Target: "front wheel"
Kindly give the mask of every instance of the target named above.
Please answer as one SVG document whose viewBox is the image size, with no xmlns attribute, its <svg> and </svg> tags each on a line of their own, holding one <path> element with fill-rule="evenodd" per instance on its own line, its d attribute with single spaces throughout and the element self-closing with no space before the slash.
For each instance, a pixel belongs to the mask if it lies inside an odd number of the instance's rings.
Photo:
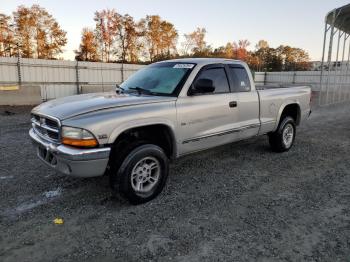
<svg viewBox="0 0 350 262">
<path fill-rule="evenodd" d="M 293 146 L 296 134 L 296 126 L 295 122 L 293 118 L 287 116 L 283 119 L 282 120 L 279 125 L 277 130 L 274 132 L 269 134 L 269 143 L 273 151 L 278 152 L 283 152 L 287 151 Z"/>
<path fill-rule="evenodd" d="M 137 147 L 130 151 L 125 158 L 116 174 L 110 174 L 115 176 L 113 188 L 125 198 L 133 204 L 139 204 L 147 202 L 151 200 L 160 194 L 165 185 L 168 175 L 169 165 L 167 156 L 161 148 L 155 145 L 150 144 L 146 144 Z"/>
</svg>

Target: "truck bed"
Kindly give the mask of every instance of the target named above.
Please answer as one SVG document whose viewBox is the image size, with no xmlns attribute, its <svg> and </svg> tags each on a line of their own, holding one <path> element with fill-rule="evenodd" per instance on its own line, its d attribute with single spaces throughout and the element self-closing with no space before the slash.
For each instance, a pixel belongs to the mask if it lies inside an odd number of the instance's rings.
<svg viewBox="0 0 350 262">
<path fill-rule="evenodd" d="M 280 110 L 284 108 L 285 105 L 292 104 L 297 104 L 300 109 L 300 122 L 304 120 L 309 113 L 309 107 L 311 91 L 311 88 L 307 86 L 265 86 L 255 87 L 259 95 L 260 103 L 260 110 L 261 128 L 260 133 L 264 133 L 271 130 L 275 130 L 277 127 L 279 119 L 276 118 L 280 115 Z"/>
</svg>

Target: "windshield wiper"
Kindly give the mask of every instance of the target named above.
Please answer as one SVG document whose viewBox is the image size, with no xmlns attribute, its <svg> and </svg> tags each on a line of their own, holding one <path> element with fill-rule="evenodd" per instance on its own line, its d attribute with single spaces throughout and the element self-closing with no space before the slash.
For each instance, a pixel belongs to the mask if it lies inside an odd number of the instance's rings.
<svg viewBox="0 0 350 262">
<path fill-rule="evenodd" d="M 153 92 L 147 89 L 146 89 L 139 87 L 131 87 L 127 88 L 130 90 L 134 90 L 137 91 L 139 95 L 142 94 L 151 95 L 155 94 Z"/>
</svg>

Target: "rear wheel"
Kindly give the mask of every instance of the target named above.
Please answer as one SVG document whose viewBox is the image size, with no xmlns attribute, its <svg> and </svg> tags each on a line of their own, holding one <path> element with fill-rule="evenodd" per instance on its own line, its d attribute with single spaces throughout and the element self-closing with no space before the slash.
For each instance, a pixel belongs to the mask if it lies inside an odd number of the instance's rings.
<svg viewBox="0 0 350 262">
<path fill-rule="evenodd" d="M 152 144 L 143 144 L 135 147 L 127 153 L 118 170 L 114 169 L 111 174 L 112 189 L 133 204 L 139 204 L 147 202 L 151 200 L 160 194 L 165 185 L 168 175 L 169 164 L 167 156 L 161 148 Z"/>
<path fill-rule="evenodd" d="M 269 142 L 271 147 L 273 151 L 278 152 L 283 152 L 287 151 L 293 146 L 296 134 L 296 127 L 294 119 L 292 117 L 286 116 L 281 121 L 279 125 L 277 130 L 274 132 L 269 134 Z"/>
</svg>

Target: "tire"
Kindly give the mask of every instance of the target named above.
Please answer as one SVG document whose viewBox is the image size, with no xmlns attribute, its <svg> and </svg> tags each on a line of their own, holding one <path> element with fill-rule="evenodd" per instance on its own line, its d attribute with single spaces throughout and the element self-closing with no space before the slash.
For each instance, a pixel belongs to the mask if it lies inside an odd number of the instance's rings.
<svg viewBox="0 0 350 262">
<path fill-rule="evenodd" d="M 285 152 L 289 150 L 293 146 L 296 134 L 296 125 L 294 120 L 292 117 L 286 116 L 281 120 L 277 130 L 275 132 L 271 133 L 268 135 L 269 139 L 269 143 L 271 147 L 274 152 Z"/>
<path fill-rule="evenodd" d="M 127 153 L 121 163 L 115 163 L 117 166 L 113 168 L 113 158 L 111 161 L 112 166 L 110 175 L 111 179 L 110 180 L 113 192 L 118 194 L 123 198 L 127 199 L 132 204 L 141 204 L 149 201 L 153 199 L 161 193 L 166 183 L 169 171 L 169 161 L 163 150 L 158 146 L 151 144 L 142 144 L 144 145 L 131 146 L 132 149 Z"/>
</svg>

